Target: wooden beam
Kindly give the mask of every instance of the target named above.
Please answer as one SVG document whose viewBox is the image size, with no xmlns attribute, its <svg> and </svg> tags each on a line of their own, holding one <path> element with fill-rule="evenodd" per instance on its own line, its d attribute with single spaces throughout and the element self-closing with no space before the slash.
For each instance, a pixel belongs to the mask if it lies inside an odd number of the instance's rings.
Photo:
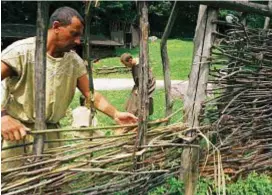
<svg viewBox="0 0 272 195">
<path fill-rule="evenodd" d="M 196 29 L 195 32 L 194 44 L 193 61 L 191 69 L 189 81 L 189 85 L 185 96 L 184 103 L 184 119 L 186 124 L 190 127 L 199 127 L 199 122 L 198 117 L 201 110 L 202 102 L 204 102 L 206 95 L 206 91 L 209 72 L 209 59 L 211 52 L 211 48 L 214 41 L 214 37 L 213 33 L 216 29 L 216 25 L 212 21 L 217 20 L 218 14 L 218 10 L 204 5 L 200 5 Z M 185 194 L 190 195 L 195 194 L 195 190 L 198 177 L 198 169 L 199 153 L 198 149 L 194 148 L 185 148 L 182 155 L 181 171 L 181 175 L 184 181 L 185 185 Z M 187 136 L 191 137 L 195 136 L 196 132 L 192 131 L 193 132 L 188 132 Z"/>
<path fill-rule="evenodd" d="M 265 18 L 264 29 L 268 30 L 266 29 L 269 29 L 269 25 L 270 23 L 271 17 L 267 17 Z M 268 6 L 271 11 L 272 9 L 272 0 L 269 0 Z"/>
<path fill-rule="evenodd" d="M 216 8 L 220 8 L 233 10 L 243 12 L 253 13 L 265 16 L 270 17 L 272 16 L 272 10 L 270 9 L 269 9 L 268 5 L 265 5 L 257 3 L 240 1 L 226 1 L 217 0 L 213 1 L 199 1 L 200 4 L 211 6 Z"/>
<path fill-rule="evenodd" d="M 37 28 L 36 44 L 35 59 L 35 111 L 36 115 L 35 120 L 35 130 L 46 129 L 46 125 L 45 121 L 46 117 L 45 114 L 45 110 L 46 76 L 46 52 L 47 34 L 48 6 L 48 2 L 44 1 L 37 2 L 37 24 L 36 22 Z M 34 154 L 41 155 L 43 151 L 44 145 L 44 134 L 36 135 L 34 139 Z"/>
<path fill-rule="evenodd" d="M 139 117 L 138 136 L 138 146 L 147 144 L 146 143 L 145 136 L 146 135 L 149 112 L 148 84 L 149 59 L 148 54 L 149 54 L 148 41 L 149 26 L 148 17 L 148 13 L 147 2 L 145 1 L 141 1 L 139 2 L 140 20 L 140 53 L 139 74 L 139 94 L 138 98 L 139 104 L 139 114 L 138 119 Z"/>
<path fill-rule="evenodd" d="M 175 1 L 170 15 L 162 37 L 160 45 L 162 62 L 163 68 L 164 79 L 165 97 L 165 106 L 166 104 L 165 111 L 165 117 L 169 116 L 172 112 L 173 102 L 172 103 L 171 92 L 171 87 L 170 68 L 169 59 L 167 51 L 167 40 L 171 32 L 174 22 L 175 22 L 178 11 L 177 1 Z M 170 121 L 169 119 L 168 124 Z"/>
</svg>

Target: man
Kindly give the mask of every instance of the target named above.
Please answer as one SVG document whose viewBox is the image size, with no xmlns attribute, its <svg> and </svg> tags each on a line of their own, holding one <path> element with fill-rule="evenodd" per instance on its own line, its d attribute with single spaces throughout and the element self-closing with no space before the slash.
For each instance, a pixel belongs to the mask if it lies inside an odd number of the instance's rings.
<svg viewBox="0 0 272 195">
<path fill-rule="evenodd" d="M 137 94 L 138 96 L 139 80 L 139 65 L 138 67 L 139 62 L 138 58 L 133 58 L 131 54 L 127 53 L 124 53 L 120 58 L 121 63 L 122 63 L 127 67 L 132 69 L 132 74 L 134 82 L 135 83 L 130 96 L 126 104 L 126 110 L 131 113 L 137 116 L 138 114 L 138 99 Z M 149 106 L 149 115 L 152 115 L 154 110 L 153 105 L 153 100 L 152 95 L 155 89 L 156 85 L 156 81 L 152 74 L 151 69 L 149 72 L 148 88 Z"/>
<path fill-rule="evenodd" d="M 68 7 L 61 7 L 54 12 L 50 18 L 47 39 L 47 56 L 46 79 L 46 118 L 47 128 L 56 128 L 60 119 L 65 116 L 66 111 L 73 98 L 76 86 L 86 98 L 89 99 L 90 95 L 89 85 L 86 68 L 82 59 L 71 49 L 80 44 L 80 38 L 83 33 L 84 25 L 83 19 L 76 10 Z M 31 37 L 14 43 L 8 47 L 2 52 L 1 65 L 1 80 L 6 79 L 6 93 L 2 107 L 1 118 L 1 133 L 4 140 L 3 146 L 7 146 L 14 143 L 13 141 L 23 140 L 26 134 L 26 128 L 34 128 L 35 117 L 34 80 L 35 52 L 35 37 Z M 138 120 L 134 115 L 124 112 L 120 112 L 114 107 L 99 93 L 95 91 L 94 98 L 94 103 L 95 107 L 115 120 L 119 124 L 134 123 Z M 59 135 L 47 134 L 47 139 L 56 139 Z M 20 154 L 23 150 L 13 151 L 13 155 Z"/>
</svg>

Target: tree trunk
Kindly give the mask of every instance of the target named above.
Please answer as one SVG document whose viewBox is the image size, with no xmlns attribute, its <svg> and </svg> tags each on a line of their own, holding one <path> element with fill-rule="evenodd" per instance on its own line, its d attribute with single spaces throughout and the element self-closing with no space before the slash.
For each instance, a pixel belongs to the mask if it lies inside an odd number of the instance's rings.
<svg viewBox="0 0 272 195">
<path fill-rule="evenodd" d="M 164 80 L 165 94 L 165 104 L 166 106 L 165 111 L 165 115 L 166 117 L 170 115 L 172 113 L 172 109 L 173 105 L 171 97 L 171 86 L 170 69 L 169 60 L 167 50 L 167 40 L 172 29 L 173 25 L 175 22 L 178 11 L 178 6 L 176 6 L 177 2 L 175 1 L 170 15 L 162 37 L 160 46 L 161 48 L 161 55 L 163 67 Z"/>
<path fill-rule="evenodd" d="M 220 8 L 228 9 L 243 12 L 259 14 L 265 16 L 271 17 L 272 15 L 272 9 L 271 11 L 267 5 L 265 5 L 251 2 L 235 1 L 225 1 L 218 0 L 214 1 L 200 1 L 199 3 L 201 4 L 208 5 L 213 7 Z"/>
<path fill-rule="evenodd" d="M 36 115 L 35 120 L 35 129 L 38 130 L 42 129 L 46 129 L 46 125 L 45 120 L 46 118 L 45 113 L 45 109 L 46 75 L 46 52 L 47 34 L 47 30 L 48 8 L 48 2 L 42 1 L 37 3 L 37 24 L 36 22 L 37 28 L 36 46 L 35 57 L 35 111 Z M 44 142 L 44 134 L 36 135 L 34 139 L 34 154 L 39 155 L 43 154 Z"/>
<path fill-rule="evenodd" d="M 270 17 L 272 16 L 268 17 L 265 18 L 264 29 L 267 29 L 265 30 L 269 29 L 269 26 L 271 18 Z M 269 8 L 272 12 L 272 0 L 269 0 L 268 5 Z"/>
<path fill-rule="evenodd" d="M 212 32 L 216 30 L 216 24 L 212 24 L 212 21 L 216 20 L 218 15 L 218 10 L 208 7 L 204 5 L 200 5 L 196 29 L 195 33 L 194 44 L 194 52 L 193 61 L 189 81 L 189 85 L 185 96 L 184 103 L 184 122 L 190 126 L 188 127 L 196 127 L 200 126 L 198 118 L 201 109 L 202 103 L 205 99 L 206 95 L 206 91 L 209 72 L 209 59 L 211 52 L 211 48 L 214 41 L 214 37 Z M 185 148 L 182 155 L 181 171 L 181 175 L 183 178 L 185 185 L 185 195 L 194 195 L 198 177 L 198 169 L 199 153 L 198 149 L 194 148 Z M 193 137 L 197 133 L 194 131 L 192 131 L 187 134 L 188 137 Z"/>
</svg>

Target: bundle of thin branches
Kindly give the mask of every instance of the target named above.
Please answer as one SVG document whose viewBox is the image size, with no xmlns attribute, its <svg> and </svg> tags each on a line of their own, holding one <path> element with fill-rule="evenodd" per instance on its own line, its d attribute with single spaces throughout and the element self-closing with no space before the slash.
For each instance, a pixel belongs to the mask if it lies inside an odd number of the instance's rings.
<svg viewBox="0 0 272 195">
<path fill-rule="evenodd" d="M 133 191 L 138 192 L 143 190 L 147 190 L 162 183 L 165 179 L 171 175 L 176 175 L 180 166 L 180 159 L 182 148 L 187 147 L 200 147 L 197 145 L 182 143 L 182 134 L 193 129 L 188 129 L 185 125 L 179 123 L 168 126 L 153 128 L 151 126 L 147 134 L 148 144 L 135 149 L 136 133 L 130 133 L 113 137 L 106 136 L 102 137 L 97 137 L 91 141 L 87 138 L 73 144 L 67 144 L 57 148 L 45 150 L 44 154 L 38 158 L 31 154 L 27 154 L 5 159 L 1 163 L 7 163 L 17 161 L 22 163 L 17 166 L 6 170 L 2 170 L 2 193 L 9 194 L 23 193 L 30 194 L 40 193 L 51 194 L 68 191 L 75 194 L 81 192 L 96 193 L 109 193 L 119 191 Z M 134 161 L 139 156 L 143 156 L 143 161 Z M 135 165 L 143 165 L 141 169 L 135 169 Z M 209 127 L 203 127 L 199 129 L 206 129 Z M 37 133 L 44 133 L 44 131 L 40 131 Z"/>
<path fill-rule="evenodd" d="M 272 68 L 272 30 L 247 29 L 242 26 L 236 26 L 236 28 L 228 31 L 224 36 L 218 33 L 214 33 L 222 37 L 213 48 L 213 55 L 211 58 L 210 75 L 209 82 L 213 84 L 214 88 L 209 91 L 214 94 L 213 98 L 207 100 L 200 117 L 203 124 L 207 123 L 212 124 L 213 130 L 209 132 L 209 136 L 219 150 L 221 154 L 224 172 L 235 178 L 242 174 L 246 174 L 253 170 L 258 171 L 264 171 L 271 170 L 272 164 Z M 205 151 L 210 154 L 205 165 L 202 161 L 201 168 L 204 175 L 213 176 L 214 167 L 213 162 L 213 155 L 211 151 Z"/>
<path fill-rule="evenodd" d="M 95 69 L 96 74 L 105 74 L 120 73 L 126 73 L 131 71 L 131 69 L 124 66 L 103 66 L 103 67 Z"/>
</svg>

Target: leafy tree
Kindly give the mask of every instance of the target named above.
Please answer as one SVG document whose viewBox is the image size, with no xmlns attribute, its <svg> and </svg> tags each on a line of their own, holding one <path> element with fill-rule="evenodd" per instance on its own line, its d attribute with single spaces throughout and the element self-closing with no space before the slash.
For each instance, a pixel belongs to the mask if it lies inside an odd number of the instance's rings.
<svg viewBox="0 0 272 195">
<path fill-rule="evenodd" d="M 198 10 L 198 3 L 194 2 L 178 2 L 179 10 L 180 10 L 178 14 L 170 36 L 171 38 L 175 37 L 184 38 L 191 38 L 193 37 L 195 28 Z M 150 2 L 149 5 L 149 19 L 150 23 L 151 35 L 157 35 L 156 31 L 157 32 L 163 32 L 168 20 L 173 4 L 173 2 L 165 1 L 161 1 L 157 2 Z"/>
</svg>

